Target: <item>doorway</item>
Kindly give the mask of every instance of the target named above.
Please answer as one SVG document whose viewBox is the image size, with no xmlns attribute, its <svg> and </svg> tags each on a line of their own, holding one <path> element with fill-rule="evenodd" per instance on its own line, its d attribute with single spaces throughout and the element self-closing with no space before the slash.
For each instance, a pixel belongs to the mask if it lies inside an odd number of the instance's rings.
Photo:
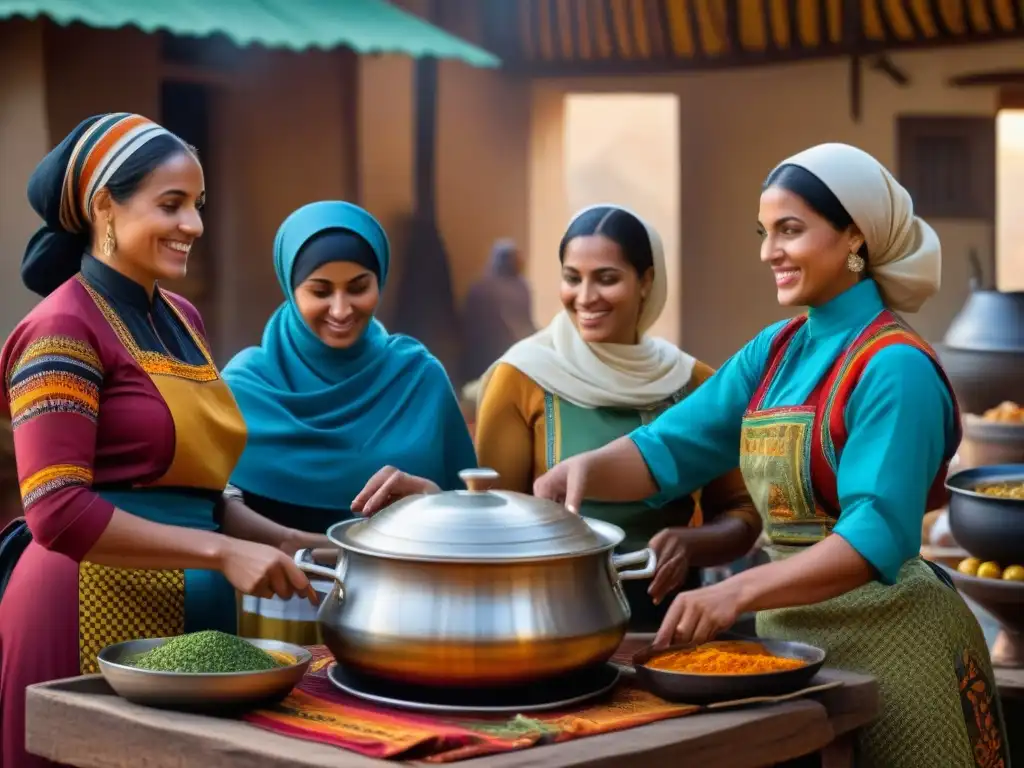
<svg viewBox="0 0 1024 768">
<path fill-rule="evenodd" d="M 643 217 L 660 235 L 664 245 L 668 286 L 668 298 L 664 311 L 649 333 L 677 344 L 682 337 L 680 231 L 680 103 L 677 94 L 652 93 L 568 94 L 565 98 L 565 139 L 564 169 L 566 194 L 570 212 L 595 204 L 611 203 L 627 207 Z"/>
</svg>

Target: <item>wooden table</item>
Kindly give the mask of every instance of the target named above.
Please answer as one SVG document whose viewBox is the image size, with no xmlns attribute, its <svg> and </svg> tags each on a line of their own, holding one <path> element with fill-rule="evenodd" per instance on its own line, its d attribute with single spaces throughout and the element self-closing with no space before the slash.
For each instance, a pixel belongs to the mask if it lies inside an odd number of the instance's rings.
<svg viewBox="0 0 1024 768">
<path fill-rule="evenodd" d="M 27 748 L 32 753 L 80 768 L 124 768 L 142 765 L 153 768 L 385 768 L 398 762 L 373 759 L 332 747 L 281 736 L 240 721 L 162 711 L 134 705 L 114 695 L 100 675 L 51 682 L 30 687 L 27 694 Z M 610 734 L 589 737 L 570 742 L 461 761 L 464 768 L 522 768 L 529 765 L 553 768 L 620 766 L 626 757 L 647 768 L 674 768 L 684 764 L 712 768 L 761 768 L 800 756 L 822 753 L 824 768 L 852 767 L 850 745 L 853 732 L 874 719 L 878 710 L 878 689 L 873 677 L 824 669 L 815 683 L 842 680 L 845 684 L 811 698 L 737 710 L 698 714 Z"/>
</svg>

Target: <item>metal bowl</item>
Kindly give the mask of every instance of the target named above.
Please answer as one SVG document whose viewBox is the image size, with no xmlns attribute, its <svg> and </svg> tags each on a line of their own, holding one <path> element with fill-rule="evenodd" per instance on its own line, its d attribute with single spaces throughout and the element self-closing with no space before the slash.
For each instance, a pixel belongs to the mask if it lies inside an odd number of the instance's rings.
<svg viewBox="0 0 1024 768">
<path fill-rule="evenodd" d="M 650 668 L 646 665 L 653 657 L 669 651 L 682 649 L 689 646 L 678 645 L 655 651 L 651 646 L 634 654 L 633 662 L 638 682 L 644 687 L 667 701 L 701 704 L 760 696 L 777 696 L 797 691 L 809 685 L 824 663 L 826 652 L 821 648 L 800 642 L 722 635 L 720 640 L 757 642 L 768 652 L 777 656 L 805 661 L 806 665 L 797 669 L 757 674 L 731 675 L 700 674 L 668 671 Z"/>
<path fill-rule="evenodd" d="M 985 561 L 995 561 L 1004 567 L 1024 563 L 1024 499 L 1000 498 L 979 493 L 976 489 L 979 485 L 997 482 L 1024 482 L 1024 464 L 1005 464 L 979 467 L 958 472 L 947 479 L 946 486 L 951 493 L 948 513 L 951 533 L 958 544 L 970 554 Z"/>
<path fill-rule="evenodd" d="M 152 707 L 230 714 L 261 707 L 283 699 L 302 679 L 312 658 L 311 653 L 301 646 L 274 640 L 244 638 L 248 642 L 265 651 L 294 658 L 294 663 L 271 670 L 227 673 L 183 673 L 140 669 L 127 663 L 133 658 L 166 643 L 171 637 L 127 641 L 111 645 L 103 649 L 98 656 L 98 663 L 103 676 L 116 693 L 131 702 Z"/>
</svg>

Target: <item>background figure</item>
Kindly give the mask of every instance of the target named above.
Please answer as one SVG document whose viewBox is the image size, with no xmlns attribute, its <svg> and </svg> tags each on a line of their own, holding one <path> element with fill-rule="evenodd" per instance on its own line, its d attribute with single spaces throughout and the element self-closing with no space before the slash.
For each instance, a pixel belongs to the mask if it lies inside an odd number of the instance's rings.
<svg viewBox="0 0 1024 768">
<path fill-rule="evenodd" d="M 486 273 L 471 286 L 464 305 L 462 317 L 464 346 L 462 372 L 464 381 L 472 381 L 478 378 L 515 343 L 535 333 L 532 317 L 531 289 L 522 275 L 523 264 L 518 247 L 512 240 L 502 239 L 494 244 Z"/>
</svg>

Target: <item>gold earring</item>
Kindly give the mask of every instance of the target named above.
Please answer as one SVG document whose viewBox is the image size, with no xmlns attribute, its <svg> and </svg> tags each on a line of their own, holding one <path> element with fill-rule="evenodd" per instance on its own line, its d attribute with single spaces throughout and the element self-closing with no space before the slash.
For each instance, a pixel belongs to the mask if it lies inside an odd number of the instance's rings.
<svg viewBox="0 0 1024 768">
<path fill-rule="evenodd" d="M 858 254 L 854 252 L 850 252 L 847 258 L 847 269 L 851 272 L 857 274 L 861 273 L 866 268 L 865 260 Z"/>
<path fill-rule="evenodd" d="M 102 247 L 102 253 L 108 259 L 112 257 L 116 247 L 116 242 L 115 235 L 111 220 L 108 220 L 107 223 L 105 237 Z"/>
</svg>

